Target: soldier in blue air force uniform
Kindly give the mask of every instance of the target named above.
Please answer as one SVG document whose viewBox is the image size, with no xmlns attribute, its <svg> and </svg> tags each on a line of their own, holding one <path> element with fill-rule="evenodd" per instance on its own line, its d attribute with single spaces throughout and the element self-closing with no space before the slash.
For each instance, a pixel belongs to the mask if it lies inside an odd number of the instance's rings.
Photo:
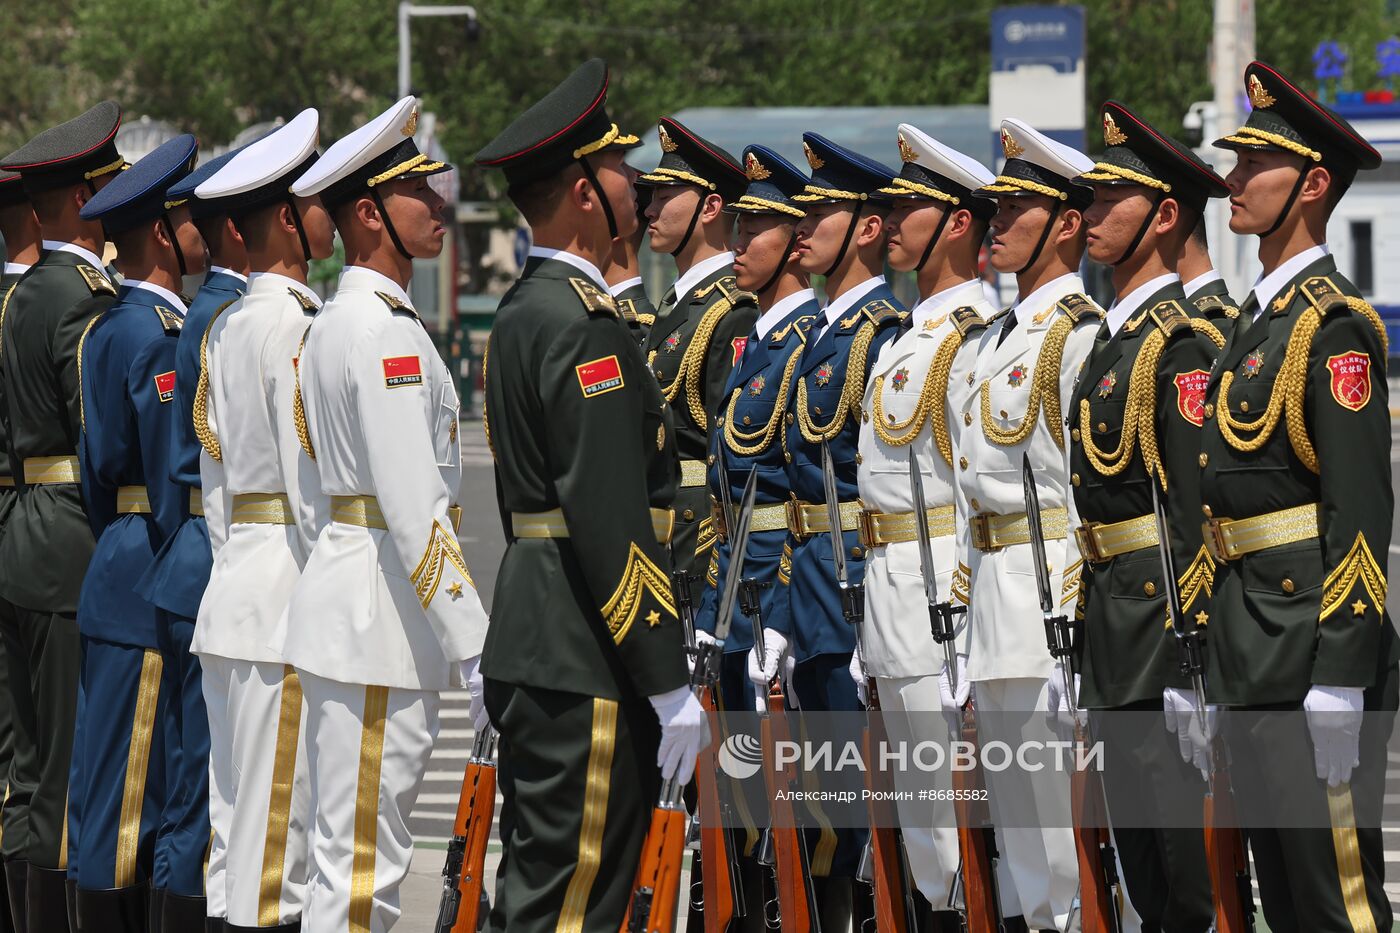
<svg viewBox="0 0 1400 933">
<path fill-rule="evenodd" d="M 191 223 L 182 224 L 179 237 L 167 209 L 166 190 L 191 170 L 198 148 L 193 136 L 181 135 L 159 147 L 93 197 L 81 211 L 84 219 L 101 221 L 116 246 L 124 282 L 112 307 L 91 321 L 77 348 L 82 430 L 79 446 L 83 496 L 97 545 L 79 596 L 78 622 L 83 642 L 83 659 L 69 807 L 82 813 L 81 826 L 70 828 L 69 850 L 77 859 L 77 910 L 83 930 L 146 933 L 155 836 L 166 801 L 161 724 L 168 713 L 161 687 L 164 666 L 181 663 L 164 655 L 161 612 L 135 592 L 135 584 L 151 565 L 158 549 L 188 516 L 189 491 L 170 480 L 171 433 L 176 382 L 175 348 L 187 308 L 178 290 L 183 272 L 203 270 L 203 245 Z"/>
</svg>

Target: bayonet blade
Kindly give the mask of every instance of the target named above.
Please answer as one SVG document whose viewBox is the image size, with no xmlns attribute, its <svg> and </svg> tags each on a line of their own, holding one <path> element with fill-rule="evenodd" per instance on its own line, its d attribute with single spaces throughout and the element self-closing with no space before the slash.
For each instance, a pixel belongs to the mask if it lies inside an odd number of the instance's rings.
<svg viewBox="0 0 1400 933">
<path fill-rule="evenodd" d="M 917 536 L 921 573 L 923 577 L 928 605 L 935 606 L 938 602 L 936 575 L 931 548 L 931 541 L 927 521 L 927 510 L 922 483 L 922 477 L 914 448 L 911 446 L 909 452 L 909 475 L 913 505 L 914 519 Z"/>
<path fill-rule="evenodd" d="M 722 449 L 717 449 L 716 453 L 720 493 L 721 513 L 726 535 L 731 534 L 736 518 L 725 454 Z M 723 443 L 722 439 L 719 443 Z"/>
<path fill-rule="evenodd" d="M 1037 488 L 1034 473 L 1028 454 L 1023 454 L 1023 490 L 1026 513 L 1033 552 L 1033 559 L 1040 605 L 1043 613 L 1047 618 L 1054 614 L 1055 604 L 1048 563 Z"/>
<path fill-rule="evenodd" d="M 848 576 L 841 525 L 841 520 L 836 478 L 828 443 L 824 439 L 821 446 L 823 483 L 829 522 L 834 568 L 838 584 L 843 587 L 848 583 Z"/>
<path fill-rule="evenodd" d="M 1186 632 L 1187 628 L 1176 582 L 1178 580 L 1170 543 L 1170 532 L 1164 503 L 1161 501 L 1157 479 L 1149 476 L 1155 520 L 1158 534 L 1158 551 L 1161 562 L 1170 620 L 1175 633 L 1182 634 Z"/>
<path fill-rule="evenodd" d="M 745 485 L 735 526 L 731 531 L 729 560 L 715 626 L 715 638 L 721 647 L 727 639 L 731 627 L 734 608 L 743 574 L 743 569 L 756 493 L 757 471 L 756 466 L 751 469 Z"/>
</svg>

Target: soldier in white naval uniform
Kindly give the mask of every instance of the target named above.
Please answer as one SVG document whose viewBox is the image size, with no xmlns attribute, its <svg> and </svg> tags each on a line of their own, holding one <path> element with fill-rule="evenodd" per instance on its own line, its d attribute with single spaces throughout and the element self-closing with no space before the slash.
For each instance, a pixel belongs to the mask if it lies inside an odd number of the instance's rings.
<svg viewBox="0 0 1400 933">
<path fill-rule="evenodd" d="M 406 294 L 414 258 L 437 256 L 443 243 L 442 198 L 428 185 L 428 176 L 452 169 L 419 153 L 412 137 L 417 121 L 417 100 L 409 96 L 332 146 L 292 190 L 300 196 L 320 195 L 345 243 L 346 263 L 337 292 L 309 329 L 300 362 L 303 442 L 315 458 L 323 489 L 331 498 L 331 520 L 322 531 L 292 600 L 283 645 L 300 676 L 307 703 L 307 740 L 314 815 L 311 876 L 304 922 L 308 930 L 387 930 L 399 916 L 397 889 L 407 872 L 414 844 L 406 822 L 419 791 L 439 724 L 440 691 L 467 681 L 476 711 L 481 709 L 479 659 L 488 621 L 456 540 L 456 497 L 462 470 L 458 433 L 459 404 L 454 382 Z"/>
<path fill-rule="evenodd" d="M 304 714 L 299 681 L 274 639 L 319 527 L 329 513 L 312 464 L 299 447 L 293 411 L 298 345 L 321 301 L 305 283 L 309 261 L 331 255 L 334 235 L 329 217 L 316 199 L 293 199 L 289 185 L 315 160 L 319 114 L 310 108 L 273 133 L 243 150 L 196 189 L 196 197 L 225 202 L 248 250 L 250 274 L 247 292 L 215 314 L 204 336 L 201 374 L 194 405 L 195 428 L 203 447 L 201 474 L 214 558 L 210 582 L 200 606 L 192 648 L 201 658 L 211 737 L 210 775 L 211 815 L 229 814 L 227 825 L 213 825 L 213 844 L 221 847 L 228 926 L 292 929 L 301 917 L 307 874 L 309 795 L 305 752 L 301 738 Z"/>
<path fill-rule="evenodd" d="M 909 469 L 911 451 L 920 468 L 939 598 L 965 604 L 967 579 L 958 569 L 957 536 L 966 532 L 966 501 L 955 504 L 960 422 L 980 333 L 996 310 L 987 304 L 977 273 L 978 252 L 996 206 L 970 193 L 995 178 L 986 168 L 908 124 L 900 124 L 898 142 L 903 164 L 900 175 L 881 193 L 894 201 L 890 217 L 889 262 L 897 271 L 915 271 L 922 300 L 905 320 L 898 337 L 881 349 L 865 392 L 857 461 L 860 497 L 866 508 L 863 535 L 867 553 L 863 650 L 868 671 L 877 678 L 884 712 L 905 740 L 946 743 L 951 736 L 941 715 L 940 683 L 947 680 L 944 652 L 933 642 L 920 564 Z M 898 802 L 906 852 L 915 884 L 936 911 L 946 907 L 960 859 L 952 801 L 912 800 Z M 897 770 L 897 785 L 903 777 L 915 792 L 926 785 L 926 775 Z M 968 697 L 964 663 L 954 678 L 963 701 Z M 966 626 L 960 626 L 957 653 L 966 658 Z M 940 786 L 951 787 L 948 771 L 939 772 Z"/>
<path fill-rule="evenodd" d="M 1076 272 L 1086 245 L 1082 212 L 1092 201 L 1092 189 L 1069 181 L 1093 166 L 1087 157 L 1046 137 L 1019 120 L 1006 119 L 1000 130 L 1006 161 L 995 181 L 975 193 L 996 199 L 991 260 L 997 271 L 1016 275 L 1019 300 L 984 331 L 959 418 L 964 428 L 956 477 L 971 516 L 965 561 L 970 569 L 968 679 L 974 684 L 982 742 L 1055 739 L 1044 712 L 1057 706 L 1062 681 L 1046 648 L 1023 495 L 1022 462 L 1027 453 L 1036 475 L 1053 592 L 1067 608 L 1074 605 L 1080 562 L 1077 546 L 1065 535 L 1078 523 L 1069 489 L 1068 447 L 1062 412 L 1098 328 L 1103 311 L 1083 296 L 1084 286 Z M 1066 930 L 1078 883 L 1067 773 L 1047 770 L 1034 774 L 1016 768 L 986 773 L 994 820 L 1004 841 L 1003 856 L 1013 875 L 1017 904 L 1002 900 L 1007 913 L 1022 913 L 1031 928 Z"/>
</svg>

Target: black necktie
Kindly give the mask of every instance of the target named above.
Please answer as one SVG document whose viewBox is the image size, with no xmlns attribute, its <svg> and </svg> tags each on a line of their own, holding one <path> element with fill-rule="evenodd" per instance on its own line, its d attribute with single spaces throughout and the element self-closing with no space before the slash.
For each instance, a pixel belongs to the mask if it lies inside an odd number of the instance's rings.
<svg viewBox="0 0 1400 933">
<path fill-rule="evenodd" d="M 1097 332 L 1091 355 L 1097 354 L 1112 338 L 1106 317 Z"/>
<path fill-rule="evenodd" d="M 658 313 L 658 318 L 664 318 L 670 314 L 676 307 L 677 299 L 676 291 L 674 285 L 666 291 L 661 300 L 660 307 Z"/>
<path fill-rule="evenodd" d="M 1006 338 L 1014 329 L 1017 323 L 1017 317 L 1015 307 L 1009 311 L 1005 320 L 997 341 L 997 347 L 999 348 Z"/>
</svg>

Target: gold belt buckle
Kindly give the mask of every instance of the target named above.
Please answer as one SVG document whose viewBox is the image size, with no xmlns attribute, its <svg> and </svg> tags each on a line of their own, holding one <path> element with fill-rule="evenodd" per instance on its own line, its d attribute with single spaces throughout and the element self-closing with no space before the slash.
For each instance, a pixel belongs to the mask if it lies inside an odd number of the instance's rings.
<svg viewBox="0 0 1400 933">
<path fill-rule="evenodd" d="M 1207 550 L 1217 563 L 1225 563 L 1229 561 L 1228 548 L 1222 528 L 1223 520 L 1218 518 L 1212 518 L 1201 525 L 1205 545 Z"/>
<path fill-rule="evenodd" d="M 978 550 L 989 553 L 1001 549 L 1001 546 L 993 546 L 992 541 L 990 522 L 993 513 L 978 513 L 970 518 L 970 527 L 973 545 Z"/>
<path fill-rule="evenodd" d="M 784 507 L 789 531 L 798 542 L 805 541 L 810 535 L 805 526 L 805 516 L 803 510 L 803 504 L 793 493 L 791 498 L 784 503 Z"/>
<path fill-rule="evenodd" d="M 867 550 L 881 545 L 885 542 L 878 541 L 876 531 L 876 517 L 879 513 L 874 510 L 864 509 L 859 513 L 857 529 L 858 537 L 861 543 Z"/>
<path fill-rule="evenodd" d="M 1110 558 L 1103 554 L 1099 546 L 1099 540 L 1096 533 L 1097 529 L 1103 525 L 1098 522 L 1085 522 L 1075 529 L 1075 536 L 1082 558 L 1091 563 L 1098 564 L 1106 561 Z"/>
</svg>

